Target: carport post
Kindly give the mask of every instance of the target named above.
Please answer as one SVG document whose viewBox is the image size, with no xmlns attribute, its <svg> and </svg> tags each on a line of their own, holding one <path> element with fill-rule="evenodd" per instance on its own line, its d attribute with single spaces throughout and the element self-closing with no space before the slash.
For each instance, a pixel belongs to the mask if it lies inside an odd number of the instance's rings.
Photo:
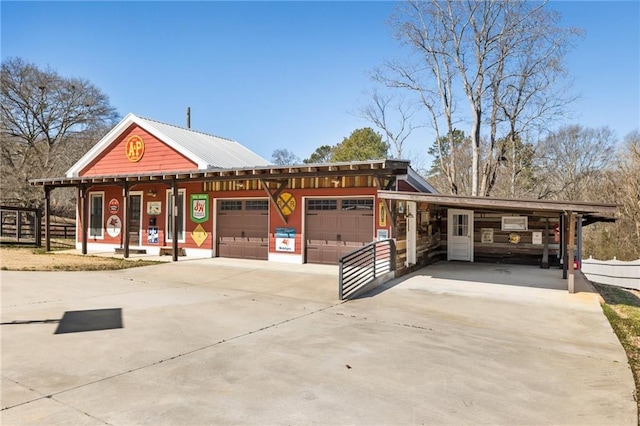
<svg viewBox="0 0 640 426">
<path fill-rule="evenodd" d="M 178 259 L 178 202 L 179 193 L 178 188 L 178 184 L 176 180 L 173 180 L 172 184 L 173 196 L 173 206 L 170 207 L 173 209 L 172 222 L 172 261 L 176 262 Z"/>
<path fill-rule="evenodd" d="M 45 249 L 47 252 L 51 251 L 50 230 L 50 196 L 51 188 L 47 186 L 44 187 L 45 195 L 44 213 L 45 217 Z"/>
<path fill-rule="evenodd" d="M 576 251 L 578 264 L 579 265 L 578 269 L 582 269 L 582 243 L 583 245 L 582 237 L 582 233 L 583 215 L 578 213 L 577 218 L 576 237 L 577 243 L 577 247 Z"/>
<path fill-rule="evenodd" d="M 568 290 L 570 294 L 575 293 L 575 286 L 574 276 L 575 272 L 574 263 L 574 256 L 575 234 L 575 215 L 571 210 L 568 214 L 569 237 L 568 246 L 568 254 L 567 259 L 568 265 Z"/>
<path fill-rule="evenodd" d="M 549 219 L 547 216 L 545 225 L 544 242 L 543 255 L 541 264 L 541 268 L 544 269 L 549 269 Z"/>
<path fill-rule="evenodd" d="M 88 188 L 84 185 L 80 185 L 80 195 L 82 208 L 81 209 L 81 214 L 82 252 L 83 256 L 87 254 L 87 250 L 88 228 L 88 211 L 87 192 Z"/>
</svg>

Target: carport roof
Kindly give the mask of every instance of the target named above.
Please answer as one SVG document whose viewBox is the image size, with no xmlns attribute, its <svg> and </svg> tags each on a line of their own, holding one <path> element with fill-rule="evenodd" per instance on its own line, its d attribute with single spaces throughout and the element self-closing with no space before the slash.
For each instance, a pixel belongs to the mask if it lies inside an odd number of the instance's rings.
<svg viewBox="0 0 640 426">
<path fill-rule="evenodd" d="M 613 204 L 570 201 L 515 199 L 434 194 L 387 191 L 378 191 L 378 196 L 383 199 L 432 203 L 448 207 L 476 209 L 487 209 L 503 211 L 524 211 L 554 213 L 572 212 L 584 215 L 593 219 L 592 221 L 614 221 L 617 205 Z"/>
<path fill-rule="evenodd" d="M 96 176 L 80 176 L 53 178 L 33 179 L 29 181 L 32 186 L 40 186 L 53 188 L 58 187 L 99 186 L 118 184 L 134 185 L 140 183 L 160 183 L 200 181 L 261 180 L 271 180 L 292 178 L 371 175 L 390 176 L 404 176 L 411 172 L 409 160 L 372 160 L 367 161 L 319 164 L 306 164 L 281 166 L 275 165 L 235 168 L 221 168 L 205 170 L 196 170 L 140 173 Z"/>
</svg>

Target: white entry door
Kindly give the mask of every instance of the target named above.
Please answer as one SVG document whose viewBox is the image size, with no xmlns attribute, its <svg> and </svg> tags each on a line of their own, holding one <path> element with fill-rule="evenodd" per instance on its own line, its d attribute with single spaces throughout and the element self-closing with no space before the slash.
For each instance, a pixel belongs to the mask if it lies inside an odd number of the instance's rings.
<svg viewBox="0 0 640 426">
<path fill-rule="evenodd" d="M 453 260 L 466 261 L 473 262 L 473 211 L 467 210 L 463 210 L 449 209 L 447 222 L 448 232 L 448 253 L 447 260 Z"/>
</svg>

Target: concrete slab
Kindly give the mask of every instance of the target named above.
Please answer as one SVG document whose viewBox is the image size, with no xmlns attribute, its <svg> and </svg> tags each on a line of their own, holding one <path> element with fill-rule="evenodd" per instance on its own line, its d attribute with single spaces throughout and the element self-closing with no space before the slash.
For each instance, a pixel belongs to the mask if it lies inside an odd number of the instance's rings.
<svg viewBox="0 0 640 426">
<path fill-rule="evenodd" d="M 337 268 L 323 265 L 288 265 L 228 259 L 188 260 L 121 271 L 89 272 L 2 272 L 2 424 L 311 424 L 434 424 L 484 423 L 501 424 L 637 424 L 632 377 L 623 351 L 600 310 L 597 295 L 586 290 L 571 296 L 556 278 L 560 271 L 542 271 L 536 268 L 477 264 L 438 264 L 399 279 L 363 298 L 345 303 L 337 302 Z M 53 335 L 65 310 L 121 308 L 124 328 Z"/>
</svg>

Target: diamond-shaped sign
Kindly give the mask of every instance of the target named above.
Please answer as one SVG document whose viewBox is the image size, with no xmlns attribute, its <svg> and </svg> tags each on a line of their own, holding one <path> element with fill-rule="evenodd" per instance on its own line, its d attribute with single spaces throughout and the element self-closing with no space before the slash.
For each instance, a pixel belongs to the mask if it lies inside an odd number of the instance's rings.
<svg viewBox="0 0 640 426">
<path fill-rule="evenodd" d="M 203 244 L 206 239 L 208 234 L 202 226 L 201 224 L 198 224 L 194 230 L 192 231 L 191 236 L 194 241 L 199 248 L 202 244 Z"/>
</svg>

